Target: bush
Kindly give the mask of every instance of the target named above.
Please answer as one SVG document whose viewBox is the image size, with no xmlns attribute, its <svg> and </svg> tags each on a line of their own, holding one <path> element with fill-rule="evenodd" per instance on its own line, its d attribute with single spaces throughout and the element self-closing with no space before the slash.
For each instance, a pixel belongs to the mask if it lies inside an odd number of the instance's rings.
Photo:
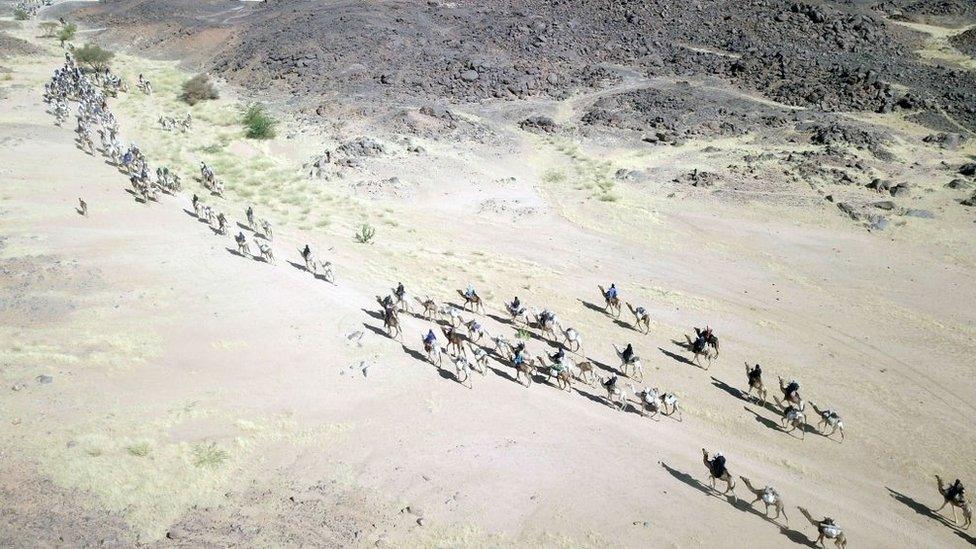
<svg viewBox="0 0 976 549">
<path fill-rule="evenodd" d="M 62 43 L 72 40 L 75 36 L 77 28 L 76 24 L 72 23 L 68 23 L 58 32 L 57 37 Z"/>
<path fill-rule="evenodd" d="M 14 10 L 13 14 L 15 20 L 20 21 L 25 21 L 29 19 L 29 13 L 24 9 L 19 7 Z"/>
<path fill-rule="evenodd" d="M 39 30 L 42 31 L 41 37 L 46 38 L 51 38 L 55 37 L 56 33 L 56 29 L 59 27 L 59 23 L 54 21 L 43 21 L 38 26 Z"/>
<path fill-rule="evenodd" d="M 106 68 L 115 54 L 110 51 L 93 44 L 86 44 L 82 47 L 74 50 L 74 57 L 80 63 L 85 64 L 95 70 L 102 70 Z"/>
<path fill-rule="evenodd" d="M 243 123 L 246 129 L 246 137 L 253 139 L 269 139 L 274 137 L 275 133 L 274 129 L 275 125 L 275 121 L 267 112 L 263 105 L 255 103 L 248 107 L 244 114 Z"/>
<path fill-rule="evenodd" d="M 217 99 L 219 95 L 217 90 L 206 74 L 198 74 L 185 82 L 182 86 L 182 91 L 180 99 L 192 106 L 202 101 Z"/>
<path fill-rule="evenodd" d="M 367 223 L 363 223 L 360 227 L 359 232 L 356 233 L 355 237 L 357 242 L 361 243 L 366 244 L 370 243 L 374 237 L 376 233 L 375 229 Z"/>
</svg>

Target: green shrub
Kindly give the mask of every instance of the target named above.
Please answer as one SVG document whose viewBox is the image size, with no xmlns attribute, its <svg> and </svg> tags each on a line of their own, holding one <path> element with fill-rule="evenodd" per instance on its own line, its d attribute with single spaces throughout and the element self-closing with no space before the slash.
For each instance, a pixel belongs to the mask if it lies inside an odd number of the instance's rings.
<svg viewBox="0 0 976 549">
<path fill-rule="evenodd" d="M 104 49 L 96 45 L 90 43 L 74 50 L 74 57 L 79 63 L 84 64 L 95 70 L 102 70 L 107 67 L 114 56 L 113 52 Z"/>
<path fill-rule="evenodd" d="M 256 103 L 249 106 L 244 115 L 243 119 L 243 123 L 246 129 L 246 137 L 253 139 L 269 139 L 274 137 L 275 133 L 275 121 L 267 112 L 263 105 Z"/>
<path fill-rule="evenodd" d="M 377 230 L 367 223 L 363 223 L 360 227 L 358 231 L 355 236 L 357 242 L 361 243 L 366 244 L 370 243 L 375 236 Z"/>
<path fill-rule="evenodd" d="M 15 20 L 20 21 L 25 21 L 29 19 L 29 13 L 24 9 L 19 7 L 14 10 L 13 14 Z"/>
<path fill-rule="evenodd" d="M 217 90 L 206 74 L 198 74 L 185 82 L 182 86 L 182 91 L 180 99 L 192 106 L 202 101 L 217 99 L 219 95 Z"/>
<path fill-rule="evenodd" d="M 77 29 L 77 25 L 73 23 L 68 23 L 63 26 L 57 34 L 57 38 L 59 39 L 62 44 L 73 39 L 75 36 Z M 109 60 L 111 57 L 109 55 Z"/>
</svg>

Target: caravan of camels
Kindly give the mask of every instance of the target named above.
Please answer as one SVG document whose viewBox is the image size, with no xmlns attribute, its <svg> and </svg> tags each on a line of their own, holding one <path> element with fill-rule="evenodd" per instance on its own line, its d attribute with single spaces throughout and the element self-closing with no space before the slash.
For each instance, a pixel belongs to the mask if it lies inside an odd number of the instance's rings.
<svg viewBox="0 0 976 549">
<path fill-rule="evenodd" d="M 502 306 L 503 318 L 487 314 L 488 306 L 473 285 L 456 292 L 462 302 L 458 304 L 409 295 L 402 282 L 386 296 L 375 296 L 378 312 L 369 314 L 380 320 L 387 335 L 407 347 L 408 333 L 417 333 L 417 343 L 427 360 L 438 369 L 450 368 L 446 376 L 471 389 L 477 384 L 473 372 L 484 376 L 498 366 L 514 371 L 508 378 L 530 390 L 533 383 L 572 393 L 576 383 L 600 389 L 602 402 L 614 410 L 634 412 L 658 422 L 661 416 L 682 421 L 680 398 L 676 393 L 653 385 L 637 386 L 644 382 L 644 360 L 634 343 L 626 340 L 604 347 L 617 355 L 616 366 L 603 363 L 591 355 L 599 347 L 589 340 L 585 346 L 583 334 L 547 307 L 529 307 L 517 296 Z M 43 96 L 59 126 L 68 120 L 70 102 L 77 103 L 76 143 L 91 156 L 101 151 L 128 178 L 132 189 L 127 189 L 137 202 L 147 205 L 160 202 L 160 194 L 176 195 L 183 190 L 179 175 L 166 166 L 151 171 L 149 159 L 134 143 L 124 143 L 106 98 L 128 90 L 124 81 L 108 70 L 87 74 L 78 67 L 69 53 L 46 87 Z M 779 395 L 772 396 L 776 406 L 767 403 L 769 390 L 762 366 L 746 364 L 741 397 L 779 415 L 779 426 L 784 435 L 803 439 L 809 431 L 839 443 L 845 439 L 844 421 L 836 409 L 819 406 L 802 397 L 798 380 L 778 377 Z M 273 226 L 248 206 L 230 251 L 242 257 L 275 264 Z M 647 308 L 624 300 L 623 292 L 615 283 L 598 289 L 604 306 L 594 305 L 627 333 L 650 334 L 651 314 Z M 707 371 L 720 357 L 719 339 L 711 326 L 697 327 L 679 343 L 690 356 L 685 361 Z M 736 484 L 728 456 L 702 449 L 702 458 L 712 491 L 717 483 L 725 484 L 722 493 L 736 501 Z M 957 510 L 962 512 L 964 529 L 972 523 L 972 508 L 960 479 L 948 484 L 936 476 L 942 503 L 937 512 L 950 505 L 955 523 Z M 231 224 L 227 214 L 194 193 L 191 200 L 193 217 L 209 226 L 217 236 L 228 235 Z M 762 501 L 767 517 L 771 506 L 775 511 L 775 520 L 789 521 L 782 495 L 769 485 L 754 485 L 748 478 L 739 477 L 755 498 L 750 505 Z M 803 507 L 797 508 L 816 530 L 819 545 L 832 539 L 839 548 L 847 546 L 845 530 L 831 517 L 816 519 Z M 335 285 L 335 267 L 331 261 L 317 258 L 308 244 L 298 251 L 303 261 L 292 265 Z M 211 167 L 203 163 L 199 168 L 199 183 L 213 196 L 222 196 L 224 186 Z M 189 115 L 183 118 L 160 118 L 160 127 L 185 131 L 193 123 Z M 94 206 L 79 197 L 78 213 L 86 217 Z M 430 323 L 423 331 L 407 325 L 407 318 Z M 152 85 L 140 76 L 138 90 L 151 95 Z M 633 322 L 620 321 L 623 305 L 631 312 Z"/>
</svg>

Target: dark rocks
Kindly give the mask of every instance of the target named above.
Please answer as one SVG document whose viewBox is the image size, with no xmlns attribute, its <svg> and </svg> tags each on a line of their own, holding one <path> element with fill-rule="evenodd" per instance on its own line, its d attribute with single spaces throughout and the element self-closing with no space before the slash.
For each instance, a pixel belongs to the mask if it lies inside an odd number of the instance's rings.
<svg viewBox="0 0 976 549">
<path fill-rule="evenodd" d="M 550 117 L 542 115 L 533 115 L 519 122 L 519 126 L 522 130 L 548 133 L 554 133 L 558 128 L 554 121 Z"/>
<path fill-rule="evenodd" d="M 336 153 L 351 157 L 372 157 L 379 156 L 386 153 L 385 147 L 371 138 L 367 137 L 359 137 L 353 140 L 345 142 L 336 148 Z"/>
<path fill-rule="evenodd" d="M 709 187 L 713 186 L 719 181 L 720 177 L 718 174 L 711 172 L 695 169 L 682 176 L 673 180 L 675 183 L 689 183 L 693 186 L 698 187 Z"/>
<path fill-rule="evenodd" d="M 472 82 L 476 81 L 479 77 L 479 73 L 474 70 L 467 70 L 460 73 L 460 77 L 463 81 L 468 82 Z"/>
<path fill-rule="evenodd" d="M 912 217 L 924 219 L 933 219 L 936 217 L 934 213 L 928 210 L 920 209 L 906 209 L 902 215 L 909 217 Z"/>
<path fill-rule="evenodd" d="M 948 182 L 945 186 L 951 189 L 967 189 L 971 187 L 972 183 L 963 179 L 957 178 Z"/>
<path fill-rule="evenodd" d="M 924 142 L 937 145 L 941 148 L 952 150 L 958 148 L 966 141 L 966 137 L 958 133 L 948 133 L 941 132 L 939 133 L 929 135 L 922 139 Z"/>
<path fill-rule="evenodd" d="M 896 206 L 894 202 L 890 201 L 879 201 L 881 202 L 876 202 L 872 205 L 876 208 L 884 210 L 893 210 Z"/>
<path fill-rule="evenodd" d="M 49 384 L 53 382 L 53 377 L 49 375 L 40 375 L 36 377 L 36 381 L 41 384 Z"/>
<path fill-rule="evenodd" d="M 891 189 L 892 185 L 891 181 L 884 179 L 876 178 L 867 184 L 867 188 L 881 192 L 887 192 Z"/>
<path fill-rule="evenodd" d="M 972 177 L 976 176 L 976 162 L 971 162 L 963 165 L 959 168 L 958 173 L 962 175 Z"/>
<path fill-rule="evenodd" d="M 836 205 L 842 212 L 855 221 L 860 220 L 861 216 L 853 206 L 848 203 L 844 202 L 840 202 Z"/>
</svg>

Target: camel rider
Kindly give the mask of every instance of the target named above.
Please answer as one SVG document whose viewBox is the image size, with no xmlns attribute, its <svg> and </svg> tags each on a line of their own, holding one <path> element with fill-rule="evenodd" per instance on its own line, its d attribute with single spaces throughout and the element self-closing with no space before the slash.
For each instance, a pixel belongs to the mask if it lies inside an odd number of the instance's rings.
<svg viewBox="0 0 976 549">
<path fill-rule="evenodd" d="M 517 356 L 521 354 L 525 349 L 525 343 L 520 341 L 519 343 L 512 347 L 513 354 Z"/>
<path fill-rule="evenodd" d="M 480 332 L 482 329 L 482 325 L 476 320 L 472 320 L 471 323 L 470 328 L 472 332 Z"/>
<path fill-rule="evenodd" d="M 192 204 L 194 208 L 195 209 L 196 209 L 199 202 L 199 198 L 195 193 L 192 198 Z"/>
<path fill-rule="evenodd" d="M 829 517 L 825 517 L 819 524 L 820 530 L 825 534 L 831 537 L 836 537 L 840 532 L 840 527 L 835 523 L 834 519 Z"/>
<path fill-rule="evenodd" d="M 540 313 L 539 317 L 540 323 L 544 325 L 553 320 L 554 316 L 552 312 L 546 309 Z"/>
<path fill-rule="evenodd" d="M 301 252 L 303 259 L 307 262 L 311 255 L 311 252 L 310 247 L 307 243 Z"/>
<path fill-rule="evenodd" d="M 401 281 L 399 282 L 397 287 L 395 291 L 395 294 L 398 299 L 402 300 L 405 295 L 405 288 Z"/>
<path fill-rule="evenodd" d="M 509 306 L 510 310 L 513 312 L 518 312 L 521 306 L 521 303 L 518 297 L 516 296 Z"/>
<path fill-rule="evenodd" d="M 254 212 L 252 206 L 249 205 L 246 211 L 246 216 L 248 223 L 253 225 L 254 221 Z"/>
<path fill-rule="evenodd" d="M 760 365 L 756 363 L 755 367 L 748 372 L 748 378 L 751 384 L 753 383 L 761 378 L 762 372 Z"/>
<path fill-rule="evenodd" d="M 437 341 L 437 337 L 432 329 L 430 329 L 426 335 L 423 340 L 424 346 L 432 346 Z"/>
<path fill-rule="evenodd" d="M 964 488 L 960 480 L 956 479 L 953 484 L 950 485 L 944 498 L 949 501 L 955 501 L 961 504 L 965 500 Z"/>
<path fill-rule="evenodd" d="M 628 343 L 622 354 L 622 358 L 624 362 L 628 364 L 632 362 L 634 358 L 634 352 L 632 344 Z"/>
<path fill-rule="evenodd" d="M 646 309 L 642 306 L 637 306 L 635 310 L 636 314 L 638 317 L 642 317 L 646 315 Z"/>
<path fill-rule="evenodd" d="M 550 360 L 554 363 L 555 366 L 560 367 L 562 366 L 562 362 L 564 358 L 565 354 L 564 349 L 560 348 L 555 354 L 549 356 Z"/>
<path fill-rule="evenodd" d="M 466 290 L 464 295 L 468 299 L 472 299 L 476 297 L 477 295 L 473 285 L 469 283 Z"/>
<path fill-rule="evenodd" d="M 525 361 L 523 353 L 523 348 L 518 348 L 515 352 L 513 362 L 515 367 L 521 366 Z"/>
<path fill-rule="evenodd" d="M 790 400 L 794 400 L 798 399 L 798 391 L 800 387 L 798 383 L 794 380 L 791 381 L 784 390 L 784 394 L 786 398 Z"/>
<path fill-rule="evenodd" d="M 616 375 L 613 375 L 601 384 L 609 391 L 615 388 L 618 378 Z"/>
<path fill-rule="evenodd" d="M 707 342 L 705 331 L 696 329 L 697 336 L 693 344 L 693 352 L 700 353 L 704 352 Z"/>
<path fill-rule="evenodd" d="M 393 303 L 392 296 L 388 295 L 383 299 L 382 303 L 385 309 L 389 309 L 392 307 Z"/>
<path fill-rule="evenodd" d="M 611 300 L 616 299 L 618 295 L 618 291 L 616 287 L 615 288 L 615 283 L 611 283 L 610 287 L 607 291 L 605 296 L 607 300 Z"/>
<path fill-rule="evenodd" d="M 712 471 L 712 475 L 716 477 L 716 478 L 721 477 L 725 474 L 726 470 L 726 458 L 720 453 L 716 453 L 710 462 Z"/>
</svg>

